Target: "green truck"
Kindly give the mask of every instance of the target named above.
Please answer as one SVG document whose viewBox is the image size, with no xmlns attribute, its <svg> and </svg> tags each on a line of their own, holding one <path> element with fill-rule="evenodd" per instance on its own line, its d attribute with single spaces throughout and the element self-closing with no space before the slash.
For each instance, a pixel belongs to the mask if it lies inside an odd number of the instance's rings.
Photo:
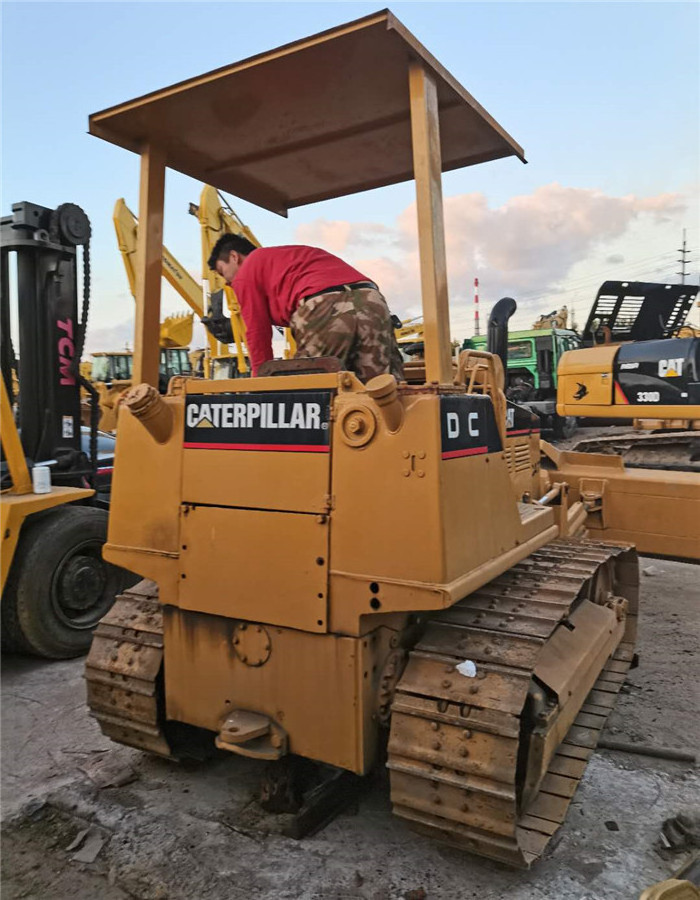
<svg viewBox="0 0 700 900">
<path fill-rule="evenodd" d="M 531 410 L 540 417 L 542 429 L 551 432 L 556 439 L 570 437 L 576 429 L 576 419 L 572 417 L 560 418 L 556 412 L 557 380 L 557 368 L 560 357 L 565 351 L 581 347 L 580 337 L 572 330 L 557 328 L 543 328 L 510 332 L 508 338 L 508 361 L 506 379 L 506 395 L 508 399 Z M 463 343 L 462 349 L 487 350 L 487 336 L 467 338 Z"/>
</svg>

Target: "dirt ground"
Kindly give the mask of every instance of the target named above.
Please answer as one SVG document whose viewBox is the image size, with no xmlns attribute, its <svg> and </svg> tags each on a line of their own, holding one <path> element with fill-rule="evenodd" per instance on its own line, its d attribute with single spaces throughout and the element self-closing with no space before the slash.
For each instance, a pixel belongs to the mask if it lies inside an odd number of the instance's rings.
<svg viewBox="0 0 700 900">
<path fill-rule="evenodd" d="M 525 900 L 598 900 L 636 898 L 643 887 L 672 875 L 688 856 L 660 850 L 659 835 L 664 820 L 682 811 L 700 810 L 697 770 L 690 764 L 600 750 L 592 760 L 564 824 L 543 859 L 529 872 L 512 871 L 418 837 L 391 815 L 386 776 L 379 774 L 360 797 L 358 811 L 345 813 L 313 837 L 298 842 L 279 833 L 279 818 L 264 815 L 255 800 L 262 763 L 232 756 L 181 766 L 109 743 L 86 712 L 82 660 L 51 662 L 8 656 L 2 660 L 2 898 L 49 898 L 53 900 L 217 898 L 288 898 L 296 900 L 454 900 L 458 898 Z M 650 743 L 693 751 L 700 746 L 698 635 L 700 631 L 700 568 L 682 563 L 643 559 L 640 666 L 632 672 L 604 735 L 610 739 Z M 103 782 L 121 782 L 121 786 L 98 786 Z"/>
</svg>

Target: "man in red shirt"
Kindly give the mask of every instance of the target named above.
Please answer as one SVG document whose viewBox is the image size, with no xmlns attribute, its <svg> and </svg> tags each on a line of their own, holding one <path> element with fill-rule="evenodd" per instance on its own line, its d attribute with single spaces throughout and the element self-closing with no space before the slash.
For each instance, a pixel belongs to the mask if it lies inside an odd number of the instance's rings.
<svg viewBox="0 0 700 900">
<path fill-rule="evenodd" d="M 290 327 L 297 346 L 296 357 L 335 356 L 364 382 L 378 375 L 389 372 L 399 380 L 403 380 L 403 367 L 386 301 L 372 281 L 339 258 L 321 249 L 299 245 L 257 248 L 243 236 L 225 234 L 217 242 L 208 261 L 209 267 L 220 274 L 236 293 L 246 328 L 246 339 L 253 376 L 263 362 L 273 359 L 272 342 L 272 326 Z"/>
</svg>

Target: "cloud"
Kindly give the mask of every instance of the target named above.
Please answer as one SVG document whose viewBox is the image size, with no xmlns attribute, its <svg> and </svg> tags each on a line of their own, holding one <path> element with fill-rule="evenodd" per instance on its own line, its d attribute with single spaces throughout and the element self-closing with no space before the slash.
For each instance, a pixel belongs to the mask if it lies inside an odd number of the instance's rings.
<svg viewBox="0 0 700 900">
<path fill-rule="evenodd" d="M 134 333 L 134 319 L 133 315 L 130 319 L 112 326 L 97 328 L 88 327 L 85 343 L 83 358 L 91 353 L 103 351 L 118 351 L 126 348 L 133 349 Z"/>
<path fill-rule="evenodd" d="M 332 253 L 338 253 L 347 252 L 348 248 L 362 249 L 375 247 L 378 242 L 382 243 L 388 238 L 390 242 L 394 236 L 392 229 L 377 223 L 363 223 L 359 228 L 346 221 L 331 221 L 324 219 L 318 219 L 311 223 L 301 224 L 296 228 L 296 238 L 299 243 L 312 246 L 320 246 Z"/>
<path fill-rule="evenodd" d="M 486 196 L 478 192 L 444 198 L 445 237 L 453 330 L 457 320 L 470 321 L 474 276 L 479 276 L 482 308 L 487 310 L 500 296 L 539 298 L 526 300 L 522 306 L 533 308 L 561 288 L 572 269 L 626 234 L 634 223 L 644 218 L 656 226 L 681 216 L 687 205 L 682 195 L 666 193 L 651 197 L 611 196 L 597 190 L 569 187 L 554 183 L 537 188 L 532 193 L 511 198 L 500 207 L 490 208 Z M 415 205 L 411 205 L 399 215 L 393 228 L 366 223 L 317 220 L 297 228 L 298 241 L 323 246 L 345 258 L 379 284 L 393 310 L 403 317 L 420 309 L 420 276 Z M 610 262 L 624 262 L 622 254 L 610 255 Z"/>
</svg>

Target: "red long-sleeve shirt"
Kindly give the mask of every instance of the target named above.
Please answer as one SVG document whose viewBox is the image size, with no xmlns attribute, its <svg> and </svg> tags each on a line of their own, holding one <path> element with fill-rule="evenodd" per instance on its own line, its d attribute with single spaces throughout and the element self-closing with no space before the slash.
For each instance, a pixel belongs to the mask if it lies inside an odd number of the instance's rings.
<svg viewBox="0 0 700 900">
<path fill-rule="evenodd" d="M 257 248 L 245 259 L 231 283 L 239 302 L 246 329 L 246 339 L 253 375 L 262 363 L 273 358 L 272 343 L 272 325 L 287 327 L 292 316 L 302 298 L 318 293 L 331 286 L 369 280 L 366 276 L 337 257 L 319 248 L 297 245 Z"/>
</svg>

